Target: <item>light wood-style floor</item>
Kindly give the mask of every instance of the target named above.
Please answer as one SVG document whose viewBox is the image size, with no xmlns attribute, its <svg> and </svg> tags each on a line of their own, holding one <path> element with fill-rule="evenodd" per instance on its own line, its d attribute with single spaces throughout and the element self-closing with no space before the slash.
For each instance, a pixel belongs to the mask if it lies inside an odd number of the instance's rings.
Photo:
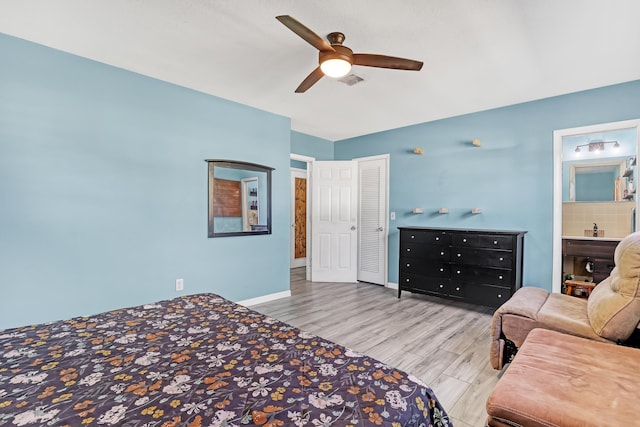
<svg viewBox="0 0 640 427">
<path fill-rule="evenodd" d="M 397 299 L 397 291 L 377 285 L 362 283 L 355 284 L 306 282 L 304 268 L 291 269 L 291 297 L 256 305 L 250 308 L 337 343 L 368 355 L 419 377 L 431 386 L 456 427 L 483 426 L 486 420 L 485 403 L 501 373 L 492 369 L 489 363 L 490 326 L 492 310 L 440 298 L 403 292 L 401 299 Z"/>
</svg>

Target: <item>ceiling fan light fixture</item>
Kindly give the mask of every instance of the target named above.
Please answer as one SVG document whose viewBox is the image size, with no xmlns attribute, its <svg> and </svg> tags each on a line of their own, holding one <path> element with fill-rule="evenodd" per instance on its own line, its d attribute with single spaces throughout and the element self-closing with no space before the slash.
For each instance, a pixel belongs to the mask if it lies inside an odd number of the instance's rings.
<svg viewBox="0 0 640 427">
<path fill-rule="evenodd" d="M 350 72 L 351 68 L 351 63 L 345 59 L 339 58 L 330 58 L 324 60 L 320 65 L 322 72 L 329 77 L 338 78 L 342 77 L 346 75 Z"/>
</svg>

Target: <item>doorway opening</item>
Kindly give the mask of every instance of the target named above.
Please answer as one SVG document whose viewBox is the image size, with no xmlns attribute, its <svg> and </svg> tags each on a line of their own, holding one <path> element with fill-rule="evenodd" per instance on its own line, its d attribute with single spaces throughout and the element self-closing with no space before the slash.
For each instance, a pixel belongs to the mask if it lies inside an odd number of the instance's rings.
<svg viewBox="0 0 640 427">
<path fill-rule="evenodd" d="M 354 159 L 350 161 L 318 161 L 310 157 L 291 154 L 291 231 L 290 235 L 291 249 L 291 268 L 306 267 L 306 281 L 365 282 L 388 286 L 388 183 L 389 154 Z M 306 202 L 306 210 L 302 206 Z"/>
<path fill-rule="evenodd" d="M 563 239 L 575 238 L 618 239 L 631 232 L 637 230 L 639 211 L 635 188 L 634 169 L 640 143 L 640 119 L 636 119 L 560 130 L 554 131 L 554 167 L 552 291 L 561 293 L 563 280 Z M 613 205 L 617 209 L 628 210 L 629 218 L 622 221 L 619 214 L 612 221 L 607 222 L 612 209 L 607 206 L 598 219 L 595 217 L 601 213 L 596 209 L 603 204 Z M 581 210 L 588 205 L 593 205 L 587 216 L 581 217 Z M 603 176 L 607 181 L 602 192 L 595 191 L 602 186 L 598 180 Z M 576 168 L 583 170 L 584 180 L 576 175 Z M 581 182 L 589 182 L 585 190 L 580 188 Z M 605 156 L 610 152 L 610 161 L 604 162 Z M 630 145 L 629 151 L 624 151 L 626 143 Z M 609 172 L 609 163 L 613 165 L 613 172 Z M 631 171 L 632 176 L 624 173 L 627 169 Z M 606 195 L 596 197 L 600 192 Z M 633 205 L 628 209 L 625 204 Z M 616 154 L 616 149 L 623 154 Z"/>
</svg>

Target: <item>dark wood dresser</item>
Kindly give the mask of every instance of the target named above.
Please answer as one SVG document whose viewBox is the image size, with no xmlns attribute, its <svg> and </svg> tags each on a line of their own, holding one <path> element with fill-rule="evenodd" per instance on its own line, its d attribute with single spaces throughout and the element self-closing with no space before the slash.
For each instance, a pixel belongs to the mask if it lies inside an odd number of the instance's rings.
<svg viewBox="0 0 640 427">
<path fill-rule="evenodd" d="M 399 227 L 400 233 L 399 277 L 398 299 L 403 290 L 434 295 L 463 301 L 484 306 L 496 308 L 510 298 L 516 290 L 522 286 L 524 231 L 483 230 L 412 227 Z"/>
</svg>

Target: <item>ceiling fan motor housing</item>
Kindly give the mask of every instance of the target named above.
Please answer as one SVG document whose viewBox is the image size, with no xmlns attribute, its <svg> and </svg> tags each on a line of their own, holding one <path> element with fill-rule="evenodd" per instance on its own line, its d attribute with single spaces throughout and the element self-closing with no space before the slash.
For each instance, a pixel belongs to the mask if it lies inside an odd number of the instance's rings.
<svg viewBox="0 0 640 427">
<path fill-rule="evenodd" d="M 339 59 L 344 60 L 348 62 L 353 66 L 353 51 L 349 48 L 344 46 L 338 45 L 332 45 L 336 52 L 328 51 L 319 51 L 319 63 L 321 64 L 325 61 L 331 59 Z"/>
</svg>

